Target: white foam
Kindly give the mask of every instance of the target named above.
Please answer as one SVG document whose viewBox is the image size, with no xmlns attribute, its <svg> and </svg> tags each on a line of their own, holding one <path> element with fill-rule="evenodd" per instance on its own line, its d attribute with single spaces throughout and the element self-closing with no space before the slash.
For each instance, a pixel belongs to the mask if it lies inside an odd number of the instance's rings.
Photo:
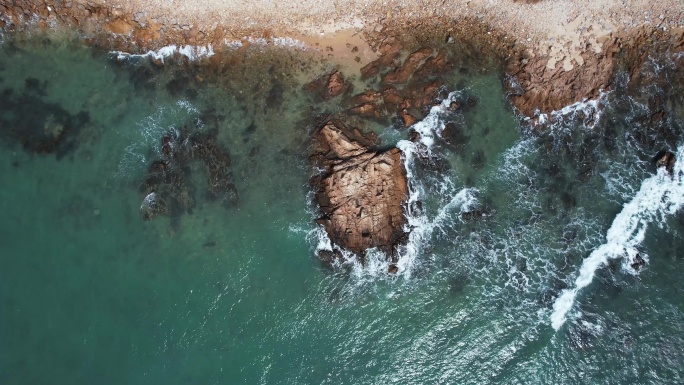
<svg viewBox="0 0 684 385">
<path fill-rule="evenodd" d="M 599 120 L 602 114 L 601 104 L 605 101 L 609 93 L 599 89 L 599 96 L 595 99 L 583 99 L 583 100 L 564 107 L 559 110 L 555 110 L 547 114 L 539 114 L 536 121 L 541 125 L 545 125 L 549 124 L 552 129 L 566 127 L 564 122 L 581 118 L 586 127 L 590 129 L 594 127 Z M 524 120 L 530 121 L 531 117 Z"/>
<path fill-rule="evenodd" d="M 268 44 L 268 40 L 264 38 L 258 38 L 250 37 L 246 37 L 245 40 L 247 40 L 250 44 L 255 45 L 259 45 L 264 46 Z"/>
<path fill-rule="evenodd" d="M 303 42 L 299 40 L 288 37 L 277 37 L 272 39 L 275 46 L 294 48 L 303 50 L 307 49 L 307 45 Z"/>
<path fill-rule="evenodd" d="M 636 273 L 629 265 L 639 252 L 636 248 L 643 242 L 649 224 L 653 223 L 662 227 L 665 216 L 676 213 L 684 204 L 684 180 L 682 176 L 684 168 L 684 144 L 677 151 L 674 172 L 672 176 L 662 167 L 658 169 L 655 175 L 643 181 L 641 187 L 632 200 L 625 204 L 622 210 L 616 217 L 606 235 L 606 242 L 593 251 L 583 262 L 573 288 L 565 289 L 554 303 L 551 318 L 552 327 L 557 330 L 564 324 L 575 302 L 578 292 L 592 282 L 596 270 L 602 267 L 611 259 L 626 257 L 623 261 L 623 266 L 629 273 Z M 648 256 L 643 254 L 639 255 L 647 262 Z"/>
<path fill-rule="evenodd" d="M 180 99 L 176 103 L 176 105 L 183 108 L 184 109 L 189 113 L 199 114 L 200 113 L 199 109 L 190 103 L 189 101 Z"/>
<path fill-rule="evenodd" d="M 236 50 L 243 47 L 243 43 L 241 41 L 225 39 L 224 42 L 227 48 Z"/>
<path fill-rule="evenodd" d="M 432 107 L 429 114 L 422 120 L 411 126 L 411 128 L 420 134 L 420 140 L 416 143 L 406 140 L 399 141 L 397 147 L 406 155 L 412 156 L 418 152 L 419 148 L 413 148 L 419 143 L 425 147 L 426 155 L 431 155 L 431 151 L 435 141 L 435 137 L 441 134 L 446 124 L 444 119 L 451 104 L 461 96 L 461 92 L 455 91 L 449 94 L 447 98 L 443 100 L 440 104 Z"/>
<path fill-rule="evenodd" d="M 649 55 L 646 63 L 649 64 L 652 70 L 655 75 L 660 77 L 664 76 L 662 71 L 673 71 L 677 70 L 677 63 L 673 60 L 677 60 L 681 58 L 682 53 L 677 53 L 673 54 L 660 55 L 657 59 Z M 648 66 L 644 66 L 641 73 L 645 73 L 648 69 Z"/>
<path fill-rule="evenodd" d="M 171 45 L 163 47 L 157 50 L 152 50 L 142 54 L 133 54 L 122 51 L 113 51 L 110 53 L 116 55 L 117 60 L 124 60 L 132 58 L 150 58 L 163 62 L 167 58 L 177 54 L 185 57 L 192 61 L 210 57 L 215 55 L 213 45 L 209 44 L 204 46 L 200 45 Z M 289 37 L 277 37 L 270 39 L 249 37 L 245 37 L 244 40 L 255 46 L 264 47 L 270 44 L 277 47 L 293 48 L 302 50 L 306 50 L 308 47 L 303 41 Z M 236 50 L 244 46 L 243 41 L 224 39 L 224 44 L 226 48 Z"/>
<path fill-rule="evenodd" d="M 174 55 L 178 54 L 187 58 L 192 61 L 212 56 L 215 54 L 212 45 L 211 44 L 204 46 L 195 46 L 187 45 L 181 46 L 171 45 L 163 47 L 157 50 L 152 50 L 142 54 L 133 54 L 121 51 L 111 51 L 112 54 L 116 55 L 117 60 L 124 60 L 132 58 L 144 58 L 149 57 L 155 60 L 161 61 L 163 63 L 165 59 Z"/>
</svg>

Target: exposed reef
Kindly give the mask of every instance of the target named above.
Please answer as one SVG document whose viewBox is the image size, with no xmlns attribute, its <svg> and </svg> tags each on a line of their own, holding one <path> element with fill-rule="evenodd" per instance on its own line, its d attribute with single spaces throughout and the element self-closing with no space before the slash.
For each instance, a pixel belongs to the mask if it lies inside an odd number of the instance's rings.
<svg viewBox="0 0 684 385">
<path fill-rule="evenodd" d="M 409 54 L 404 60 L 400 60 L 400 51 L 403 47 L 396 38 L 388 38 L 382 42 L 380 49 L 381 57 L 360 69 L 361 78 L 372 81 L 376 78 L 377 86 L 355 95 L 347 101 L 350 113 L 358 116 L 375 120 L 387 124 L 392 116 L 399 118 L 401 125 L 408 127 L 425 117 L 447 83 L 445 77 L 455 68 L 455 62 L 450 56 L 450 51 L 434 49 L 430 47 L 423 47 Z"/>
<path fill-rule="evenodd" d="M 525 116 L 532 117 L 551 112 L 580 101 L 598 98 L 601 91 L 609 91 L 615 88 L 615 76 L 620 72 L 627 74 L 633 88 L 641 83 L 643 65 L 649 61 L 661 59 L 666 52 L 672 60 L 677 60 L 677 68 L 682 68 L 682 53 L 684 53 L 684 31 L 668 32 L 650 27 L 645 27 L 628 34 L 618 33 L 606 38 L 601 49 L 596 51 L 588 49 L 581 53 L 582 66 L 575 66 L 571 69 L 557 68 L 548 68 L 549 56 L 533 56 L 528 50 L 516 51 L 507 61 L 505 72 L 511 77 L 508 83 L 511 103 Z"/>
<path fill-rule="evenodd" d="M 377 138 L 372 134 L 365 134 L 358 129 L 349 127 L 338 120 L 326 120 L 314 130 L 313 137 L 316 145 L 313 152 L 312 161 L 323 170 L 310 180 L 322 215 L 317 222 L 324 227 L 333 242 L 342 248 L 354 252 L 363 260 L 366 250 L 376 248 L 381 250 L 396 263 L 395 248 L 406 241 L 404 205 L 408 197 L 408 184 L 405 170 L 401 160 L 401 152 L 396 148 L 380 150 Z M 327 261 L 340 257 L 339 253 L 329 253 L 323 252 L 318 256 Z"/>
</svg>

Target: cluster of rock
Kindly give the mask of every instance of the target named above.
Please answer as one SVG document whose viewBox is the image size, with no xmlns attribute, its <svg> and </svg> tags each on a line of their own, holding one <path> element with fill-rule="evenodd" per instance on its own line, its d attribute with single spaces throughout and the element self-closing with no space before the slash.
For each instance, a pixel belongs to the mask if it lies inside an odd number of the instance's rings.
<svg viewBox="0 0 684 385">
<path fill-rule="evenodd" d="M 348 90 L 352 89 L 351 85 L 346 80 L 341 71 L 335 70 L 318 77 L 304 86 L 305 90 L 315 95 L 319 98 L 324 101 L 330 100 L 345 93 Z"/>
<path fill-rule="evenodd" d="M 312 178 L 311 183 L 322 215 L 317 221 L 326 231 L 335 244 L 358 255 L 363 262 L 364 252 L 371 248 L 377 248 L 384 252 L 392 262 L 396 262 L 396 247 L 406 240 L 404 207 L 408 194 L 408 185 L 406 173 L 401 160 L 401 152 L 396 148 L 385 150 L 378 150 L 378 139 L 372 134 L 365 134 L 358 129 L 349 127 L 337 119 L 326 120 L 315 130 L 313 137 L 316 145 L 312 157 L 313 163 L 323 171 Z M 330 261 L 341 256 L 338 252 L 322 253 L 320 258 Z M 396 271 L 396 266 L 390 265 L 390 271 Z"/>
<path fill-rule="evenodd" d="M 195 189 L 191 181 L 192 164 L 197 161 L 203 165 L 206 170 L 208 186 L 207 196 L 211 199 L 230 206 L 237 204 L 238 200 L 238 193 L 233 181 L 230 155 L 219 144 L 217 138 L 217 129 L 209 132 L 189 134 L 186 128 L 182 128 L 179 133 L 170 133 L 163 136 L 160 141 L 160 147 L 161 159 L 153 162 L 148 169 L 148 174 L 140 188 L 140 192 L 144 199 L 139 210 L 144 220 L 150 220 L 159 215 L 171 215 L 173 219 L 186 212 L 191 213 L 195 205 Z"/>
<path fill-rule="evenodd" d="M 361 80 L 370 80 L 379 78 L 378 86 L 355 95 L 346 101 L 350 113 L 364 118 L 368 118 L 387 124 L 388 117 L 397 116 L 404 127 L 409 127 L 427 115 L 431 106 L 435 104 L 446 83 L 445 76 L 454 70 L 455 65 L 446 50 L 437 50 L 430 47 L 421 48 L 409 54 L 403 61 L 399 60 L 402 46 L 395 38 L 387 38 L 380 47 L 381 57 L 361 68 Z"/>
<path fill-rule="evenodd" d="M 379 44 L 380 57 L 360 69 L 361 79 L 375 86 L 355 94 L 346 76 L 336 69 L 317 78 L 304 86 L 317 102 L 340 98 L 338 104 L 346 107 L 333 118 L 327 118 L 317 125 L 312 135 L 313 147 L 312 163 L 318 169 L 323 171 L 313 177 L 311 183 L 320 212 L 317 222 L 323 227 L 336 248 L 331 251 L 319 251 L 319 258 L 330 263 L 341 256 L 340 249 L 352 252 L 364 263 L 367 249 L 377 248 L 382 251 L 390 262 L 389 272 L 397 272 L 397 248 L 408 240 L 407 220 L 404 214 L 408 198 L 408 183 L 400 149 L 394 148 L 379 150 L 379 142 L 373 133 L 367 134 L 345 123 L 349 121 L 361 122 L 365 120 L 387 124 L 394 123 L 398 129 L 408 128 L 426 116 L 431 108 L 447 96 L 448 77 L 457 69 L 459 61 L 452 59 L 450 50 L 422 47 L 402 57 L 403 46 L 396 38 L 386 37 Z M 465 140 L 461 127 L 452 123 L 444 132 L 446 142 L 456 145 Z M 466 95 L 452 102 L 451 110 L 456 111 L 476 103 L 474 98 Z M 419 133 L 409 130 L 410 140 L 419 140 Z"/>
<path fill-rule="evenodd" d="M 347 107 L 336 119 L 325 119 L 313 132 L 314 151 L 311 157 L 314 167 L 324 170 L 310 180 L 322 216 L 316 221 L 323 227 L 334 244 L 357 255 L 363 264 L 367 249 L 376 248 L 384 252 L 390 263 L 389 272 L 396 272 L 397 248 L 407 240 L 405 205 L 408 198 L 408 183 L 400 149 L 392 148 L 380 151 L 377 137 L 348 126 L 342 121 L 357 117 L 387 124 L 397 118 L 400 126 L 409 127 L 427 114 L 431 106 L 439 102 L 440 92 L 444 90 L 445 76 L 455 68 L 445 50 L 439 51 L 432 48 L 421 48 L 409 54 L 404 60 L 400 60 L 402 45 L 395 38 L 387 38 L 380 47 L 381 57 L 361 68 L 361 79 L 369 82 L 376 78 L 378 86 L 352 96 L 353 88 L 339 70 L 334 70 L 315 79 L 303 87 L 317 99 L 325 101 L 341 96 L 340 104 Z M 338 248 L 331 252 L 319 251 L 319 258 L 329 262 L 342 256 Z"/>
</svg>

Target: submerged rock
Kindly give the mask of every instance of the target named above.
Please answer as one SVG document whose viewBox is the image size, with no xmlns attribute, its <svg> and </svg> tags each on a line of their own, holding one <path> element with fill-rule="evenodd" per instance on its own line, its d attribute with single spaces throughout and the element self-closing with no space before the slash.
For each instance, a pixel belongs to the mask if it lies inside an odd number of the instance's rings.
<svg viewBox="0 0 684 385">
<path fill-rule="evenodd" d="M 158 215 L 163 215 L 168 213 L 168 207 L 165 201 L 159 198 L 155 192 L 150 192 L 143 200 L 143 202 L 140 207 L 141 214 L 146 222 L 151 219 Z"/>
<path fill-rule="evenodd" d="M 362 262 L 366 249 L 379 248 L 394 260 L 395 248 L 406 240 L 404 206 L 408 196 L 407 176 L 401 160 L 401 153 L 399 149 L 377 150 L 378 141 L 374 134 L 365 134 L 355 128 L 351 128 L 336 120 L 327 120 L 317 128 L 314 135 L 317 147 L 312 158 L 315 164 L 325 170 L 312 178 L 311 182 L 322 216 L 316 221 L 322 225 L 333 242 L 342 248 L 358 254 Z M 332 256 L 328 254 L 320 255 L 321 259 L 332 260 Z"/>
<path fill-rule="evenodd" d="M 306 84 L 304 89 L 318 96 L 324 100 L 330 100 L 346 92 L 350 86 L 341 71 L 335 70 L 319 77 L 311 82 Z"/>
<path fill-rule="evenodd" d="M 646 265 L 646 261 L 643 259 L 639 253 L 636 253 L 630 264 L 630 267 L 634 270 L 638 272 L 640 269 Z"/>
<path fill-rule="evenodd" d="M 238 193 L 233 180 L 230 157 L 227 151 L 220 146 L 217 139 L 217 130 L 202 133 L 188 134 L 184 128 L 180 132 L 164 135 L 160 141 L 161 160 L 154 161 L 148 169 L 148 175 L 140 187 L 140 193 L 144 196 L 140 211 L 144 220 L 150 220 L 159 215 L 169 215 L 177 217 L 184 213 L 191 213 L 195 205 L 195 188 L 191 181 L 194 162 L 198 161 L 205 166 L 208 185 L 207 197 L 229 206 L 236 205 L 238 200 Z"/>
<path fill-rule="evenodd" d="M 193 136 L 191 142 L 193 158 L 201 161 L 204 165 L 206 169 L 208 185 L 208 193 L 212 199 L 217 199 L 224 203 L 235 205 L 238 200 L 238 193 L 233 181 L 234 180 L 231 168 L 231 159 L 227 151 L 221 148 L 218 142 L 216 135 L 211 133 L 206 133 Z"/>
<path fill-rule="evenodd" d="M 47 82 L 38 82 L 34 79 L 26 79 L 25 88 L 20 94 L 12 89 L 6 89 L 0 92 L 0 138 L 21 145 L 25 151 L 33 153 L 48 154 L 55 154 L 58 160 L 73 152 L 79 144 L 79 135 L 90 123 L 90 114 L 86 111 L 82 111 L 76 114 L 72 114 L 57 103 L 49 103 L 43 100 Z"/>
</svg>

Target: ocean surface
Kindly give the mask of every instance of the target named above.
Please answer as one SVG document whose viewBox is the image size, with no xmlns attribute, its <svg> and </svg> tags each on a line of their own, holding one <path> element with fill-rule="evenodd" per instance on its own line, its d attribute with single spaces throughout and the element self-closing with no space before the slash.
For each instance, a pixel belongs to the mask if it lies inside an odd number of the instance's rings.
<svg viewBox="0 0 684 385">
<path fill-rule="evenodd" d="M 343 110 L 335 101 L 315 102 L 301 86 L 332 66 L 298 50 L 263 45 L 216 55 L 224 62 L 220 67 L 176 54 L 159 67 L 148 57 L 127 56 L 86 47 L 76 38 L 36 35 L 3 36 L 0 51 L 0 384 L 684 384 L 684 151 L 684 91 L 671 77 L 678 71 L 668 56 L 650 59 L 641 70 L 655 80 L 636 89 L 620 74 L 612 91 L 541 118 L 547 125 L 537 129 L 513 113 L 504 91 L 505 76 L 496 68 L 454 71 L 446 98 L 412 129 L 422 134 L 420 143 L 408 142 L 408 130 L 389 125 L 369 124 L 387 146 L 396 145 L 403 151 L 411 190 L 409 245 L 401 251 L 398 274 L 388 274 L 383 255 L 371 251 L 365 267 L 351 260 L 333 268 L 318 261 L 315 250 L 330 246 L 315 222 L 316 212 L 308 182 L 314 172 L 308 160 L 310 130 L 317 114 Z M 205 165 L 190 159 L 184 167 L 185 210 L 143 221 L 144 182 L 154 161 L 163 157 L 163 136 L 198 138 L 206 134 L 226 153 L 235 195 L 226 200 L 211 194 Z M 672 174 L 654 164 L 653 157 L 664 149 L 677 157 Z M 455 99 L 474 101 L 458 113 L 447 108 Z M 447 125 L 458 140 L 448 144 L 440 135 Z M 364 83 L 354 78 L 356 90 L 362 92 Z"/>
</svg>

